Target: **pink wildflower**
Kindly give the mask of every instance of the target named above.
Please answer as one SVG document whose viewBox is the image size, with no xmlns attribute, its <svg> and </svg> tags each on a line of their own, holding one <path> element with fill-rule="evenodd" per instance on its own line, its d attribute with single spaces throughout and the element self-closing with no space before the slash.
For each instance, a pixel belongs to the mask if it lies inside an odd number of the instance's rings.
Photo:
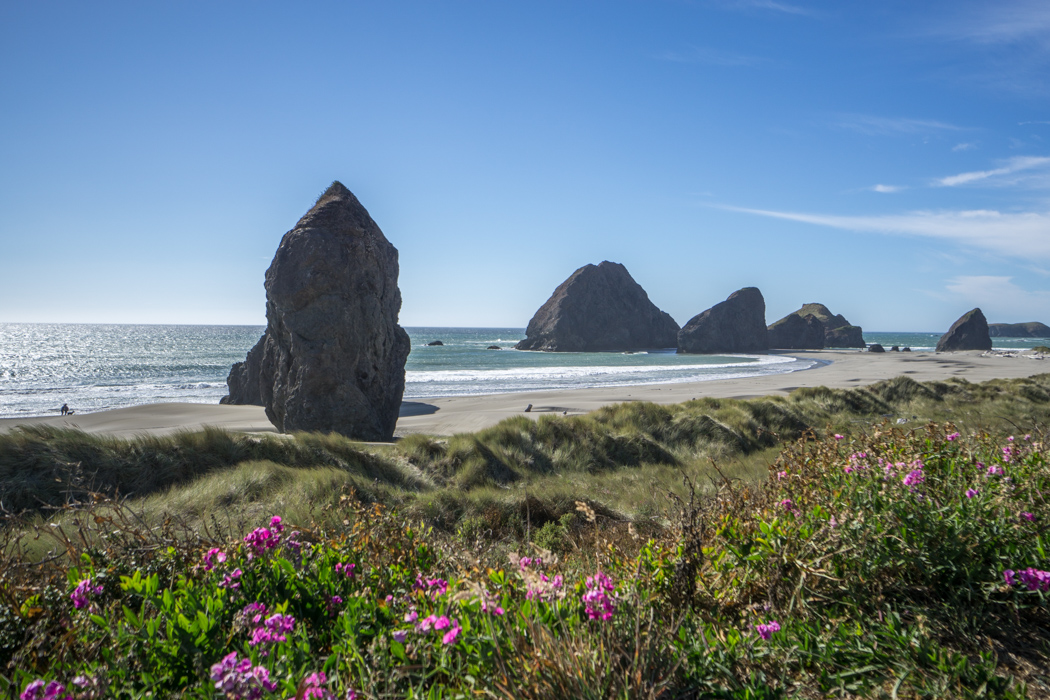
<svg viewBox="0 0 1050 700">
<path fill-rule="evenodd" d="M 961 436 L 959 432 L 954 432 L 950 434 L 945 438 L 949 441 L 955 441 Z"/>
<path fill-rule="evenodd" d="M 755 628 L 759 635 L 764 640 L 769 640 L 773 633 L 780 631 L 781 628 L 778 622 L 774 620 L 770 620 L 767 624 L 758 624 Z"/>
<path fill-rule="evenodd" d="M 1030 512 L 1021 512 L 1020 517 L 1030 522 L 1035 520 L 1034 514 Z"/>
<path fill-rule="evenodd" d="M 72 695 L 68 694 L 64 685 L 55 681 L 51 681 L 46 684 L 43 680 L 38 679 L 29 683 L 20 695 L 20 700 L 72 700 Z"/>
<path fill-rule="evenodd" d="M 319 700 L 331 700 L 333 696 L 324 686 L 327 681 L 326 675 L 323 671 L 319 673 L 313 673 L 306 677 L 300 684 L 300 689 L 302 700 L 308 700 L 312 698 Z"/>
<path fill-rule="evenodd" d="M 1015 585 L 1014 577 L 1015 571 L 1008 569 L 1003 572 L 1003 574 L 1006 585 L 1011 586 Z"/>
<path fill-rule="evenodd" d="M 352 563 L 348 564 L 344 564 L 340 562 L 335 565 L 334 569 L 336 573 L 340 573 L 349 578 L 353 578 L 355 575 L 355 571 L 356 565 Z"/>
<path fill-rule="evenodd" d="M 240 583 L 238 579 L 242 576 L 242 570 L 238 568 L 232 572 L 224 576 L 224 580 L 219 585 L 220 587 L 229 589 L 231 590 L 240 588 Z"/>
<path fill-rule="evenodd" d="M 339 606 L 344 602 L 340 596 L 336 595 L 330 597 L 327 603 L 327 610 L 330 615 L 336 615 L 338 611 Z"/>
<path fill-rule="evenodd" d="M 400 643 L 404 643 L 406 639 L 408 634 L 408 630 L 398 630 L 393 632 L 392 636 L 394 640 Z"/>
<path fill-rule="evenodd" d="M 598 570 L 593 577 L 588 577 L 585 582 L 586 590 L 582 596 L 582 601 L 585 605 L 585 611 L 589 619 L 600 619 L 604 621 L 611 619 L 615 608 L 614 585 L 610 577 Z"/>
<path fill-rule="evenodd" d="M 450 629 L 442 636 L 442 642 L 445 646 L 453 643 L 461 632 L 461 628 L 457 620 L 454 620 Z"/>
<path fill-rule="evenodd" d="M 247 546 L 248 552 L 248 559 L 251 560 L 255 557 L 261 556 L 277 547 L 281 538 L 277 531 L 272 531 L 267 528 L 257 528 L 244 537 L 244 541 Z"/>
<path fill-rule="evenodd" d="M 295 618 L 291 616 L 275 613 L 264 620 L 253 629 L 249 643 L 250 646 L 261 646 L 260 656 L 267 656 L 269 652 L 265 647 L 287 641 L 287 634 L 294 632 Z"/>
<path fill-rule="evenodd" d="M 914 469 L 905 476 L 902 481 L 905 486 L 912 487 L 924 483 L 925 477 L 921 468 L 919 469 Z"/>
<path fill-rule="evenodd" d="M 836 433 L 833 437 L 837 441 L 844 439 L 844 436 Z"/>
<path fill-rule="evenodd" d="M 778 480 L 782 480 L 787 477 L 787 471 L 778 471 L 777 476 Z"/>
<path fill-rule="evenodd" d="M 448 628 L 453 624 L 447 616 L 440 616 L 434 621 L 433 628 L 438 631 L 443 630 Z"/>
<path fill-rule="evenodd" d="M 92 586 L 90 577 L 79 582 L 74 591 L 69 595 L 76 609 L 80 609 L 88 605 L 90 597 L 101 593 L 104 588 L 100 585 Z"/>
<path fill-rule="evenodd" d="M 405 622 L 414 623 L 418 618 L 418 612 L 414 609 L 409 612 L 405 614 L 404 619 Z"/>
<path fill-rule="evenodd" d="M 1040 591 L 1045 592 L 1050 591 L 1050 572 L 1028 568 L 1026 570 L 1015 572 L 1021 583 L 1026 586 L 1029 591 Z"/>
<path fill-rule="evenodd" d="M 979 491 L 972 488 L 966 490 L 965 494 L 968 499 L 972 499 L 978 495 L 979 495 Z"/>
<path fill-rule="evenodd" d="M 214 563 L 224 563 L 228 556 L 218 548 L 211 548 L 204 556 L 204 565 L 205 571 L 211 571 L 214 567 Z"/>
<path fill-rule="evenodd" d="M 215 688 L 229 698 L 237 698 L 245 700 L 258 700 L 263 697 L 264 693 L 273 693 L 277 688 L 277 684 L 269 680 L 269 671 L 263 666 L 253 667 L 251 659 L 247 658 L 238 661 L 238 652 L 231 652 L 218 663 L 214 664 L 211 668 L 211 678 L 215 683 Z"/>
</svg>

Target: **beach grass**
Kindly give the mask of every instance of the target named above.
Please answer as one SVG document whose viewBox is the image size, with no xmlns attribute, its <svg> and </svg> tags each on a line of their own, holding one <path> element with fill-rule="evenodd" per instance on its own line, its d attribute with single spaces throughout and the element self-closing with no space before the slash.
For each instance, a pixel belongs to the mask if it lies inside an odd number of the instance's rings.
<svg viewBox="0 0 1050 700">
<path fill-rule="evenodd" d="M 601 416 L 626 434 L 625 443 L 592 434 L 589 450 L 608 449 L 637 462 L 621 467 L 562 441 L 594 426 L 575 420 L 530 427 L 520 421 L 446 442 L 417 437 L 382 451 L 382 460 L 419 477 L 391 483 L 356 465 L 292 466 L 268 460 L 245 461 L 138 499 L 105 500 L 9 518 L 0 536 L 0 691 L 13 695 L 54 682 L 85 697 L 546 698 L 1044 698 L 1050 696 L 1050 582 L 1045 524 L 1050 518 L 1047 434 L 1008 415 L 1007 405 L 1030 411 L 1035 383 L 968 389 L 974 395 L 1002 401 L 999 429 L 960 428 L 956 423 L 842 420 L 842 426 L 765 446 L 744 427 L 760 419 L 786 430 L 785 406 L 751 409 L 732 402 L 703 406 L 745 439 L 725 462 L 684 461 L 695 453 L 679 444 L 710 433 L 673 425 L 689 408 L 643 406 L 635 417 L 618 406 Z M 946 398 L 902 383 L 881 392 L 910 392 L 909 410 Z M 469 464 L 489 476 L 465 490 L 455 486 Z M 514 468 L 519 477 L 494 479 L 491 460 Z M 518 463 L 534 452 L 548 460 L 530 471 Z M 863 399 L 819 394 L 831 406 Z M 652 492 L 650 503 L 624 501 L 643 489 Z M 650 464 L 651 442 L 667 452 Z"/>
</svg>

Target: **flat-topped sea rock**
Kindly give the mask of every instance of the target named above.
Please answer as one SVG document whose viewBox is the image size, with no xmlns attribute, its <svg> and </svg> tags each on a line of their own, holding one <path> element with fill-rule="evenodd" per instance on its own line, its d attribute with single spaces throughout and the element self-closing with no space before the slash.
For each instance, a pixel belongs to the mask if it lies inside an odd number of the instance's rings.
<svg viewBox="0 0 1050 700">
<path fill-rule="evenodd" d="M 622 264 L 604 261 L 597 265 L 589 264 L 578 269 L 554 291 L 529 322 L 525 339 L 516 344 L 516 349 L 564 352 L 611 352 L 674 347 L 679 327 L 672 317 L 656 307 Z"/>
<path fill-rule="evenodd" d="M 801 315 L 797 313 L 792 313 L 776 322 L 768 327 L 769 347 L 783 349 L 823 349 L 825 340 L 825 330 L 823 322 L 812 314 Z"/>
<path fill-rule="evenodd" d="M 990 337 L 1019 337 L 1042 338 L 1050 338 L 1050 326 L 1039 322 L 1028 322 L 1011 324 L 1001 323 L 994 323 L 988 324 L 989 330 Z"/>
<path fill-rule="evenodd" d="M 975 350 L 990 350 L 992 346 L 988 325 L 985 317 L 980 308 L 976 308 L 961 316 L 940 339 L 936 347 L 936 352 Z"/>
<path fill-rule="evenodd" d="M 770 347 L 784 349 L 858 348 L 865 348 L 861 327 L 853 325 L 842 315 L 832 313 L 825 305 L 818 303 L 806 303 L 798 310 L 769 325 Z M 795 317 L 805 319 L 810 316 L 812 320 L 805 326 L 796 321 Z M 818 323 L 820 327 L 819 333 L 816 327 Z"/>
<path fill-rule="evenodd" d="M 768 333 L 765 321 L 765 300 L 757 287 L 748 287 L 736 291 L 723 301 L 692 318 L 678 334 L 678 352 L 702 354 L 735 353 L 762 353 L 769 349 Z"/>
<path fill-rule="evenodd" d="M 404 389 L 405 364 L 410 347 L 409 335 L 397 324 L 401 301 L 398 285 L 398 253 L 354 195 L 338 181 L 332 184 L 293 229 L 284 235 L 265 277 L 267 328 L 263 338 L 230 373 L 228 403 L 255 403 L 258 397 L 272 423 L 282 432 L 301 431 L 335 432 L 360 440 L 380 441 L 392 439 Z"/>
</svg>

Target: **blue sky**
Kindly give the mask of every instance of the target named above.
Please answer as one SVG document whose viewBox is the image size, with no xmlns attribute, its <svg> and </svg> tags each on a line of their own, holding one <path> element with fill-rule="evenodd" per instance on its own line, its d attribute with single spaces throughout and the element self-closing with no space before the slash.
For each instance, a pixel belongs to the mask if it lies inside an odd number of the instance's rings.
<svg viewBox="0 0 1050 700">
<path fill-rule="evenodd" d="M 263 275 L 281 238 L 334 178 L 354 191 L 401 254 L 402 325 L 523 326 L 559 283 L 581 265 L 606 259 L 624 263 L 655 303 L 682 323 L 744 285 L 763 289 L 770 323 L 806 302 L 819 301 L 869 330 L 943 331 L 963 312 L 980 305 L 991 321 L 1050 320 L 1050 6 L 1045 1 L 841 3 L 804 0 L 478 1 L 379 2 L 1 3 L 0 13 L 0 322 L 264 323 Z"/>
</svg>

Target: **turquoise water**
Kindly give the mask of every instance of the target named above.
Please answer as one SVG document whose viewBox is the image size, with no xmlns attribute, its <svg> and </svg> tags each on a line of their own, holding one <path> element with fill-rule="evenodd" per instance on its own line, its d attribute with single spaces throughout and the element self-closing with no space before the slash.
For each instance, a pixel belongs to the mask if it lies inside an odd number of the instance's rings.
<svg viewBox="0 0 1050 700">
<path fill-rule="evenodd" d="M 158 402 L 216 403 L 226 392 L 225 380 L 232 364 L 242 360 L 264 331 L 260 326 L 112 325 L 62 324 L 0 324 L 0 418 L 56 414 L 64 402 L 79 413 Z M 510 348 L 525 335 L 522 328 L 407 328 L 413 344 L 406 368 L 405 399 L 524 391 L 696 381 L 765 375 L 808 369 L 817 363 L 777 355 L 696 356 L 675 354 L 673 350 L 638 353 L 555 353 L 519 352 Z M 866 340 L 889 347 L 895 344 L 918 350 L 933 348 L 939 335 L 910 333 L 865 333 Z M 1034 339 L 992 339 L 996 348 L 1025 348 L 1050 342 Z M 426 346 L 432 340 L 443 340 L 443 347 Z M 500 346 L 502 350 L 487 350 L 490 345 Z"/>
</svg>

